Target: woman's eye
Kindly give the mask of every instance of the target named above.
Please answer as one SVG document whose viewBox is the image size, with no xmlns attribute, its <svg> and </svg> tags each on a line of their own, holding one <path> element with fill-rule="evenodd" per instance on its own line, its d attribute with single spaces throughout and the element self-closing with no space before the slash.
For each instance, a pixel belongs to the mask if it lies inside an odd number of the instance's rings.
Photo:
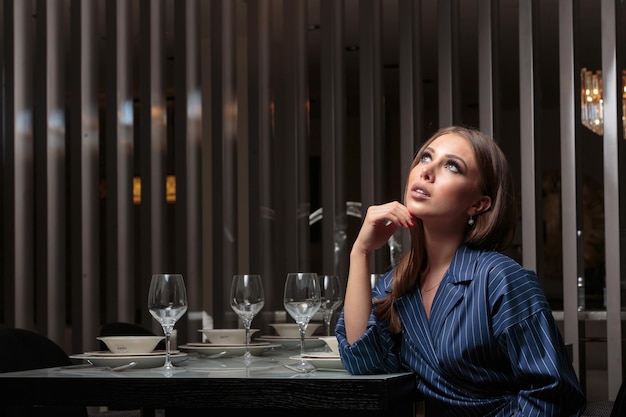
<svg viewBox="0 0 626 417">
<path fill-rule="evenodd" d="M 451 171 L 457 173 L 461 173 L 461 170 L 459 165 L 456 161 L 450 160 L 446 162 L 444 166 L 450 170 Z"/>
<path fill-rule="evenodd" d="M 427 162 L 432 160 L 430 153 L 424 151 L 420 157 L 420 162 Z"/>
</svg>

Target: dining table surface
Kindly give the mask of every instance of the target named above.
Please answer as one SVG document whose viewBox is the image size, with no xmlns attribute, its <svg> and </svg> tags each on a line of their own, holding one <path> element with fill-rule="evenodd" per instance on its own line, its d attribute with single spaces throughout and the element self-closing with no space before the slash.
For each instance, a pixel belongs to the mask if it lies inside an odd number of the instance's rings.
<svg viewBox="0 0 626 417">
<path fill-rule="evenodd" d="M 271 415 L 326 416 L 415 416 L 416 392 L 414 375 L 408 372 L 404 373 L 367 375 L 351 375 L 340 366 L 327 367 L 319 364 L 313 373 L 297 373 L 285 366 L 293 363 L 301 351 L 273 344 L 272 348 L 252 356 L 252 360 L 247 366 L 239 353 L 215 358 L 192 349 L 187 352 L 180 351 L 174 374 L 167 375 L 154 368 L 133 368 L 116 371 L 77 360 L 78 367 L 60 367 L 14 372 L 0 373 L 0 391 L 3 395 L 2 407 L 21 406 L 65 406 L 70 405 L 116 409 L 140 409 L 143 417 L 154 416 L 157 410 L 167 416 L 224 415 L 228 412 L 240 415 L 245 412 L 256 413 L 263 411 Z M 310 354 L 324 349 L 316 348 Z"/>
</svg>

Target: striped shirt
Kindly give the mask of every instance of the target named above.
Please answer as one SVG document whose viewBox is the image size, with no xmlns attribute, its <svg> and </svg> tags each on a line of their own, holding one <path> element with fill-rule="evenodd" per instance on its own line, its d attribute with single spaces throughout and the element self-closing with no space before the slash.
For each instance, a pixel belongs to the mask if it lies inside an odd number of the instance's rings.
<svg viewBox="0 0 626 417">
<path fill-rule="evenodd" d="M 372 311 L 366 332 L 351 345 L 346 341 L 343 311 L 339 318 L 336 329 L 343 366 L 352 374 L 387 373 L 410 370 L 416 374 L 417 389 L 425 402 L 426 415 L 439 417 L 502 416 L 547 417 L 582 415 L 586 401 L 545 295 L 535 273 L 525 269 L 512 259 L 498 252 L 475 250 L 462 245 L 457 251 L 439 287 L 432 304 L 430 319 L 427 318 L 418 286 L 395 301 L 395 310 L 401 320 L 403 328 L 401 334 L 391 334 L 386 323 L 378 321 Z M 391 287 L 392 275 L 391 271 L 380 279 L 373 291 L 373 298 L 382 298 Z"/>
</svg>

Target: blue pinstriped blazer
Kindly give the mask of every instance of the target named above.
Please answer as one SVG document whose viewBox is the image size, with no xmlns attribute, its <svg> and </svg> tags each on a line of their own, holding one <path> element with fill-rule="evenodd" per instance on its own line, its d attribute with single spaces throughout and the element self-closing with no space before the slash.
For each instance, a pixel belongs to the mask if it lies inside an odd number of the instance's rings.
<svg viewBox="0 0 626 417">
<path fill-rule="evenodd" d="M 523 416 L 527 417 L 580 416 L 585 407 L 585 397 L 572 365 L 568 359 L 563 341 L 542 288 L 534 272 L 525 269 L 512 259 L 498 252 L 474 250 L 462 245 L 458 250 L 436 293 L 428 321 L 418 288 L 397 300 L 395 307 L 403 326 L 401 335 L 391 335 L 386 323 L 378 322 L 372 312 L 366 333 L 351 346 L 346 342 L 343 311 L 335 329 L 339 342 L 341 359 L 345 369 L 354 374 L 385 373 L 410 370 L 415 373 L 418 392 L 424 397 L 427 416 L 445 417 L 484 416 Z M 391 286 L 391 272 L 380 279 L 373 291 L 373 298 L 382 298 Z"/>
</svg>

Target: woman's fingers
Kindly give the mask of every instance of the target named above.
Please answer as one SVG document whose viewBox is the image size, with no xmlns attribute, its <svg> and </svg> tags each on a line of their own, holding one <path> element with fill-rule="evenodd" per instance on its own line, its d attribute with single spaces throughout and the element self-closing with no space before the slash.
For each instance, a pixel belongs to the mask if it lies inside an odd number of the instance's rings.
<svg viewBox="0 0 626 417">
<path fill-rule="evenodd" d="M 393 224 L 398 227 L 410 228 L 415 224 L 412 216 L 406 206 L 396 201 L 384 204 L 369 207 L 366 215 L 366 219 L 369 217 L 374 223 L 381 223 L 385 226 L 389 226 Z"/>
<path fill-rule="evenodd" d="M 399 227 L 411 228 L 414 224 L 411 215 L 405 206 L 396 201 L 380 205 L 370 206 L 367 211 L 364 221 L 355 244 L 361 252 L 368 253 L 373 251 L 384 245 L 387 241 Z"/>
</svg>

